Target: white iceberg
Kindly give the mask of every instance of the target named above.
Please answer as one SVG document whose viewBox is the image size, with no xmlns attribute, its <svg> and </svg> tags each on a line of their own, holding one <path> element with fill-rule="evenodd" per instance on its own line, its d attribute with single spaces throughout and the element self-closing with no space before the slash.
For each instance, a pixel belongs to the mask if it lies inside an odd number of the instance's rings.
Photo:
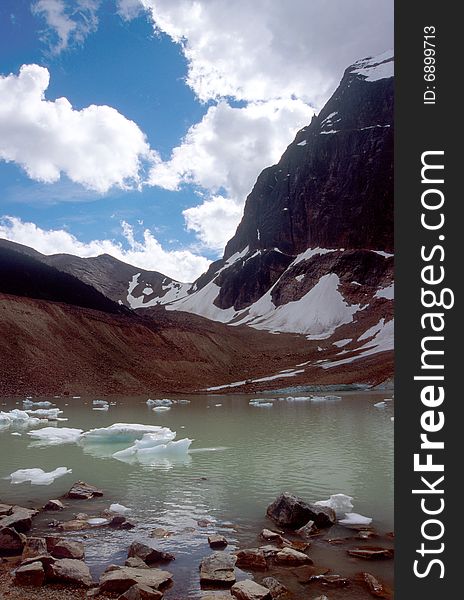
<svg viewBox="0 0 464 600">
<path fill-rule="evenodd" d="M 108 405 L 108 401 L 99 399 L 95 400 L 93 400 L 92 404 L 95 406 L 104 406 Z"/>
<path fill-rule="evenodd" d="M 158 413 L 165 412 L 166 412 L 172 409 L 171 408 L 170 406 L 155 406 L 152 410 L 155 412 L 160 412 Z"/>
<path fill-rule="evenodd" d="M 30 437 L 44 445 L 57 445 L 77 442 L 81 436 L 83 430 L 81 429 L 61 427 L 45 427 L 40 429 L 29 432 L 27 433 Z"/>
<path fill-rule="evenodd" d="M 26 406 L 35 406 L 44 408 L 48 408 L 54 406 L 54 404 L 49 401 L 33 401 L 29 399 L 25 399 L 27 400 L 23 400 L 23 405 Z"/>
<path fill-rule="evenodd" d="M 92 410 L 97 411 L 108 411 L 109 409 L 109 405 L 106 405 L 102 406 L 94 406 L 92 409 Z"/>
<path fill-rule="evenodd" d="M 131 443 L 141 438 L 147 433 L 157 433 L 163 428 L 158 425 L 128 424 L 129 423 L 115 423 L 108 427 L 92 429 L 82 434 L 81 438 L 81 442 L 98 443 Z"/>
<path fill-rule="evenodd" d="M 29 482 L 33 485 L 49 485 L 55 481 L 56 479 L 72 472 L 72 470 L 65 467 L 60 467 L 50 472 L 46 472 L 39 468 L 23 469 L 18 470 L 10 474 L 10 478 L 11 484 L 18 484 L 26 482 Z"/>
<path fill-rule="evenodd" d="M 366 526 L 371 524 L 372 518 L 361 515 L 357 513 L 353 513 L 347 512 L 344 519 L 339 520 L 340 524 L 348 526 L 357 526 L 361 525 Z"/>
<path fill-rule="evenodd" d="M 30 427 L 38 425 L 41 421 L 38 417 L 32 416 L 27 412 L 19 409 L 13 409 L 8 412 L 0 411 L 0 427 L 18 426 L 23 427 Z"/>
<path fill-rule="evenodd" d="M 315 502 L 315 505 L 328 507 L 333 509 L 335 511 L 337 518 L 351 512 L 353 508 L 352 502 L 353 498 L 344 494 L 335 494 L 330 496 L 329 500 L 323 500 Z"/>
<path fill-rule="evenodd" d="M 87 519 L 87 523 L 92 526 L 100 526 L 105 525 L 109 523 L 109 519 L 94 517 L 96 518 L 93 518 Z"/>
<path fill-rule="evenodd" d="M 251 406 L 258 407 L 264 407 L 266 408 L 273 407 L 273 402 L 262 401 L 258 400 L 253 400 L 249 402 L 250 407 Z"/>
<path fill-rule="evenodd" d="M 161 428 L 159 432 L 152 434 L 145 434 L 141 440 L 136 440 L 133 446 L 117 452 L 112 455 L 115 459 L 126 461 L 136 460 L 145 462 L 153 458 L 169 456 L 187 456 L 192 440 L 185 438 L 174 442 L 177 433 L 167 428 Z"/>
<path fill-rule="evenodd" d="M 147 405 L 150 406 L 154 406 L 156 405 L 156 401 L 152 399 L 148 399 L 146 402 Z"/>
<path fill-rule="evenodd" d="M 386 403 L 385 401 L 382 401 L 375 403 L 373 406 L 377 408 L 384 408 L 386 407 Z"/>
<path fill-rule="evenodd" d="M 168 399 L 156 399 L 158 400 L 153 400 L 152 402 L 154 406 L 173 406 L 171 405 L 175 403 L 172 400 Z"/>
<path fill-rule="evenodd" d="M 42 409 L 28 410 L 26 411 L 28 415 L 43 419 L 53 420 L 57 420 L 59 415 L 64 412 L 58 408 Z"/>
<path fill-rule="evenodd" d="M 127 513 L 131 511 L 131 509 L 121 504 L 117 503 L 112 503 L 109 508 L 110 512 L 116 513 L 119 514 L 123 514 Z"/>
</svg>

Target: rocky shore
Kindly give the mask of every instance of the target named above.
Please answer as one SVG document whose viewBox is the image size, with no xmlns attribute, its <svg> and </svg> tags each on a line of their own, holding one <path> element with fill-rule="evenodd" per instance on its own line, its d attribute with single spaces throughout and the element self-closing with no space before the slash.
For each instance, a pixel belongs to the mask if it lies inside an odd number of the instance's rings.
<svg viewBox="0 0 464 600">
<path fill-rule="evenodd" d="M 303 598 L 311 600 L 335 600 L 339 598 L 393 598 L 392 590 L 368 570 L 373 561 L 390 561 L 394 554 L 392 544 L 393 534 L 381 536 L 365 522 L 350 528 L 348 537 L 333 537 L 330 530 L 340 522 L 338 510 L 349 507 L 346 496 L 337 495 L 326 501 L 312 504 L 292 494 L 284 493 L 268 506 L 266 513 L 271 525 L 256 534 L 257 546 L 229 551 L 227 538 L 217 533 L 209 535 L 204 557 L 198 566 L 198 595 L 204 600 L 286 600 Z M 93 578 L 85 559 L 85 536 L 72 535 L 94 526 L 116 529 L 131 529 L 136 526 L 123 515 L 107 510 L 99 518 L 89 517 L 85 512 L 75 514 L 73 519 L 62 521 L 55 518 L 63 509 L 67 500 L 78 500 L 84 504 L 104 493 L 86 482 L 76 482 L 62 499 L 52 499 L 38 510 L 0 503 L 0 599 L 11 600 L 59 600 L 91 598 L 117 598 L 121 600 L 159 600 L 167 593 L 171 599 L 181 599 L 175 594 L 176 583 L 169 567 L 176 556 L 142 540 L 133 540 L 128 546 L 124 564 L 109 564 L 96 582 Z M 354 576 L 347 576 L 333 568 L 317 564 L 312 556 L 313 544 L 317 541 L 344 550 L 351 559 L 359 563 L 359 572 Z M 35 531 L 34 519 L 41 511 L 50 513 L 50 535 Z M 361 522 L 365 517 L 356 514 Z"/>
</svg>

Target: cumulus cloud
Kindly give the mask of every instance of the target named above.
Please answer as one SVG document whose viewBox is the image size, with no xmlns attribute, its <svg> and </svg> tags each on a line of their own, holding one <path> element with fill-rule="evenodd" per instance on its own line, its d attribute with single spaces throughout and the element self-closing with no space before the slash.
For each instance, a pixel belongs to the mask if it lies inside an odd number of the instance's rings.
<svg viewBox="0 0 464 600">
<path fill-rule="evenodd" d="M 182 46 L 189 65 L 187 81 L 201 100 L 231 96 L 239 100 L 254 101 L 294 96 L 317 105 L 327 96 L 349 64 L 366 55 L 378 54 L 393 45 L 393 0 L 309 0 L 293 0 L 289 2 L 281 0 L 213 0 L 140 0 L 141 5 L 150 13 L 156 29 L 165 33 Z"/>
<path fill-rule="evenodd" d="M 136 240 L 132 226 L 126 222 L 121 221 L 121 233 L 125 243 L 107 239 L 82 242 L 64 229 L 52 230 L 43 229 L 30 222 L 25 222 L 15 217 L 5 216 L 0 219 L 0 237 L 31 247 L 44 254 L 67 253 L 82 257 L 96 256 L 106 253 L 111 255 L 120 260 L 144 269 L 158 271 L 180 281 L 193 281 L 207 269 L 210 263 L 206 258 L 195 254 L 188 250 L 165 250 L 149 229 L 144 230 L 142 240 Z"/>
<path fill-rule="evenodd" d="M 70 46 L 82 44 L 86 37 L 97 30 L 99 22 L 97 12 L 100 4 L 100 0 L 75 0 L 71 3 L 66 3 L 65 0 L 39 0 L 31 5 L 32 13 L 41 17 L 45 20 L 47 27 L 42 33 L 42 40 L 47 43 L 52 53 L 57 54 L 66 49 Z"/>
<path fill-rule="evenodd" d="M 175 191 L 182 184 L 193 184 L 207 190 L 210 195 L 201 205 L 183 211 L 187 227 L 196 232 L 203 245 L 219 252 L 234 232 L 242 213 L 244 202 L 260 171 L 265 167 L 276 162 L 299 128 L 308 123 L 313 111 L 306 103 L 296 100 L 272 100 L 268 102 L 249 103 L 244 107 L 232 107 L 224 100 L 210 107 L 201 122 L 191 127 L 180 146 L 175 148 L 169 161 L 158 161 L 151 170 L 149 183 Z"/>
<path fill-rule="evenodd" d="M 59 98 L 54 101 L 47 101 L 44 96 L 50 82 L 47 68 L 32 64 L 22 66 L 18 75 L 0 76 L 0 159 L 17 162 L 31 178 L 43 182 L 50 183 L 58 181 L 62 173 L 74 182 L 101 193 L 106 192 L 112 186 L 124 187 L 140 184 L 140 169 L 144 160 L 151 160 L 154 154 L 150 149 L 143 133 L 134 122 L 126 118 L 112 107 L 92 105 L 76 111 L 66 98 Z"/>
</svg>

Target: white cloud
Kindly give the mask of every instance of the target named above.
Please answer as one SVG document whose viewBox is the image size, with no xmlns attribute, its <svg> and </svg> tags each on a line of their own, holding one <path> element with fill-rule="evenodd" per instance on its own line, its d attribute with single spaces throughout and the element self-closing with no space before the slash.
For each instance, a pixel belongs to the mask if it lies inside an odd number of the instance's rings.
<svg viewBox="0 0 464 600">
<path fill-rule="evenodd" d="M 82 44 L 86 37 L 97 30 L 99 22 L 97 12 L 100 4 L 100 0 L 74 0 L 70 3 L 66 3 L 65 0 L 39 0 L 31 5 L 32 14 L 41 16 L 45 21 L 47 25 L 47 29 L 42 33 L 42 40 L 48 44 L 52 53 L 57 54 L 66 49 L 70 46 Z"/>
<path fill-rule="evenodd" d="M 188 229 L 196 232 L 198 238 L 203 245 L 217 252 L 221 252 L 230 238 L 234 235 L 237 226 L 241 218 L 243 209 L 243 205 L 239 205 L 229 198 L 221 196 L 214 196 L 199 205 L 185 210 L 183 212 L 186 223 Z"/>
<path fill-rule="evenodd" d="M 150 172 L 150 184 L 174 190 L 182 184 L 192 183 L 208 191 L 211 196 L 201 205 L 184 211 L 187 227 L 197 232 L 200 240 L 206 247 L 220 251 L 234 232 L 240 219 L 244 202 L 260 171 L 265 167 L 276 162 L 299 128 L 308 123 L 313 113 L 312 109 L 300 100 L 282 100 L 254 103 L 249 103 L 244 107 L 236 108 L 223 101 L 209 108 L 201 122 L 191 127 L 181 145 L 175 148 L 169 161 L 156 163 Z"/>
<path fill-rule="evenodd" d="M 20 218 L 5 216 L 0 219 L 0 237 L 31 247 L 44 254 L 67 253 L 83 257 L 97 256 L 106 253 L 111 255 L 120 260 L 144 269 L 158 271 L 180 281 L 193 281 L 207 269 L 210 263 L 206 258 L 195 254 L 188 250 L 165 250 L 149 229 L 144 229 L 142 242 L 136 239 L 132 227 L 126 222 L 121 222 L 122 234 L 125 244 L 106 239 L 82 242 L 65 230 L 45 230 L 30 222 L 23 222 Z"/>
<path fill-rule="evenodd" d="M 154 153 L 150 150 L 143 133 L 134 122 L 127 119 L 112 107 L 91 105 L 81 110 L 74 110 L 67 98 L 59 98 L 54 101 L 47 101 L 44 96 L 49 84 L 49 73 L 46 68 L 35 65 L 22 65 L 19 75 L 0 76 L 0 160 L 13 161 L 22 166 L 30 178 L 47 183 L 58 182 L 62 173 L 74 182 L 101 193 L 105 192 L 112 186 L 124 187 L 140 183 L 140 168 L 143 160 L 152 160 Z"/>
<path fill-rule="evenodd" d="M 316 105 L 331 92 L 346 67 L 363 56 L 377 54 L 393 46 L 393 0 L 387 0 L 294 0 L 290 2 L 281 0 L 175 0 L 140 0 L 141 5 L 151 14 L 155 27 L 182 45 L 189 67 L 187 82 L 202 100 L 231 96 L 237 99 L 252 101 L 294 96 Z"/>
</svg>

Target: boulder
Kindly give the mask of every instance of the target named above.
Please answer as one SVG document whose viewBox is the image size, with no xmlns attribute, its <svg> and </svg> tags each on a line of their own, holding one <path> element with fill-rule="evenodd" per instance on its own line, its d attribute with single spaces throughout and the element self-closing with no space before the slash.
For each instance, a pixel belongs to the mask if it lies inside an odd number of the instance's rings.
<svg viewBox="0 0 464 600">
<path fill-rule="evenodd" d="M 0 517 L 6 516 L 12 512 L 13 506 L 11 505 L 4 504 L 0 503 Z"/>
<path fill-rule="evenodd" d="M 261 582 L 265 587 L 269 589 L 273 600 L 282 600 L 290 595 L 289 590 L 274 577 L 266 577 Z"/>
<path fill-rule="evenodd" d="M 64 558 L 56 561 L 50 565 L 47 577 L 55 581 L 62 583 L 69 583 L 80 586 L 89 587 L 91 586 L 93 582 L 88 566 L 83 561 L 74 559 Z"/>
<path fill-rule="evenodd" d="M 9 526 L 4 528 L 0 529 L 0 554 L 21 554 L 25 545 L 27 539 L 25 535 L 16 531 L 17 530 Z"/>
<path fill-rule="evenodd" d="M 279 543 L 283 542 L 283 539 L 280 533 L 267 529 L 263 529 L 261 532 L 260 536 L 267 541 L 271 541 Z"/>
<path fill-rule="evenodd" d="M 251 580 L 245 580 L 236 583 L 232 586 L 231 590 L 231 594 L 240 600 L 273 600 L 269 589 Z"/>
<path fill-rule="evenodd" d="M 358 558 L 370 560 L 383 560 L 392 559 L 394 556 L 394 550 L 390 548 L 374 547 L 361 547 L 359 548 L 354 548 L 347 550 L 348 554 L 351 556 Z"/>
<path fill-rule="evenodd" d="M 129 548 L 128 553 L 128 558 L 137 557 L 143 560 L 147 564 L 159 562 L 166 562 L 174 560 L 176 558 L 173 554 L 155 549 L 147 545 L 137 541 L 134 541 Z"/>
<path fill-rule="evenodd" d="M 280 527 L 291 529 L 300 529 L 311 520 L 312 520 L 317 528 L 326 528 L 332 526 L 336 521 L 336 515 L 332 508 L 307 503 L 297 496 L 287 493 L 283 493 L 272 503 L 267 508 L 267 516 L 275 522 Z"/>
<path fill-rule="evenodd" d="M 236 580 L 235 571 L 235 566 L 237 559 L 234 555 L 228 554 L 224 552 L 215 552 L 202 560 L 200 566 L 200 580 L 202 584 L 205 584 L 228 587 L 234 584 Z"/>
<path fill-rule="evenodd" d="M 73 499 L 91 499 L 99 496 L 103 496 L 103 492 L 99 489 L 94 486 L 81 481 L 77 481 L 73 485 L 66 495 L 66 497 Z"/>
<path fill-rule="evenodd" d="M 44 555 L 48 553 L 46 539 L 39 537 L 29 537 L 26 541 L 22 554 L 22 559 L 23 561 L 27 559 L 36 557 L 42 555 Z"/>
<path fill-rule="evenodd" d="M 41 562 L 33 562 L 29 564 L 22 565 L 15 570 L 14 575 L 14 584 L 22 586 L 28 586 L 39 587 L 43 585 L 45 578 L 45 572 Z"/>
<path fill-rule="evenodd" d="M 135 557 L 131 557 L 126 559 L 125 564 L 125 566 L 135 568 L 149 568 L 149 566 L 140 558 L 136 556 Z"/>
<path fill-rule="evenodd" d="M 70 559 L 83 560 L 85 555 L 84 545 L 80 542 L 71 540 L 63 539 L 58 538 L 57 542 L 53 544 L 52 548 L 49 550 L 52 556 L 58 559 Z"/>
<path fill-rule="evenodd" d="M 267 569 L 267 563 L 265 554 L 263 550 L 259 549 L 244 549 L 237 552 L 236 555 L 237 560 L 236 562 L 236 566 L 242 569 L 249 570 L 263 570 Z"/>
<path fill-rule="evenodd" d="M 50 566 L 57 560 L 48 554 L 41 554 L 21 561 L 21 566 L 23 566 L 37 562 L 41 563 L 45 571 L 46 575 L 50 572 Z"/>
<path fill-rule="evenodd" d="M 223 548 L 227 546 L 228 544 L 227 540 L 224 536 L 217 534 L 213 534 L 208 537 L 208 542 L 211 548 Z"/>
<path fill-rule="evenodd" d="M 123 594 L 130 588 L 136 584 L 143 585 L 155 590 L 160 590 L 172 581 L 172 573 L 158 569 L 135 568 L 129 567 L 119 567 L 103 573 L 100 578 L 100 589 L 102 593 L 106 592 Z"/>
<path fill-rule="evenodd" d="M 277 564 L 285 566 L 298 566 L 308 564 L 312 564 L 313 562 L 307 555 L 294 549 L 290 547 L 286 547 L 279 551 L 276 555 L 274 559 Z"/>
<path fill-rule="evenodd" d="M 43 510 L 50 511 L 59 511 L 64 509 L 65 507 L 63 503 L 60 500 L 56 499 L 51 499 L 43 506 Z"/>
<path fill-rule="evenodd" d="M 135 584 L 129 588 L 126 592 L 120 596 L 118 600 L 159 600 L 163 597 L 163 593 L 159 591 L 142 584 Z"/>
<path fill-rule="evenodd" d="M 0 520 L 0 529 L 13 527 L 17 532 L 23 533 L 30 530 L 32 525 L 32 518 L 36 515 L 38 511 L 17 506 L 13 506 L 10 513 L 4 516 Z"/>
</svg>

